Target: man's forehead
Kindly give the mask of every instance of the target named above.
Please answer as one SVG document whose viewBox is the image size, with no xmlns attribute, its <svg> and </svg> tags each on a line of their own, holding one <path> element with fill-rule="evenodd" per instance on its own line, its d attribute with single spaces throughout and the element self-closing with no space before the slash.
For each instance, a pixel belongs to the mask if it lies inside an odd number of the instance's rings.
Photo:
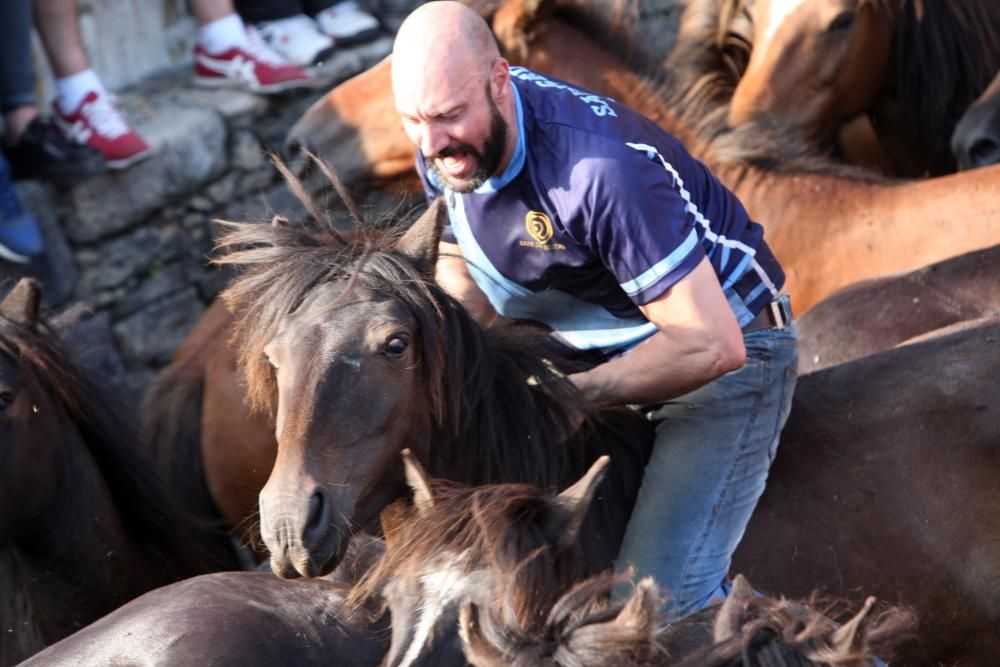
<svg viewBox="0 0 1000 667">
<path fill-rule="evenodd" d="M 405 65 L 398 71 L 394 69 L 393 84 L 396 104 L 400 111 L 418 111 L 423 114 L 431 115 L 444 112 L 468 102 L 481 92 L 484 78 L 476 69 L 467 66 L 463 68 L 431 63 L 424 67 L 410 67 Z"/>
</svg>

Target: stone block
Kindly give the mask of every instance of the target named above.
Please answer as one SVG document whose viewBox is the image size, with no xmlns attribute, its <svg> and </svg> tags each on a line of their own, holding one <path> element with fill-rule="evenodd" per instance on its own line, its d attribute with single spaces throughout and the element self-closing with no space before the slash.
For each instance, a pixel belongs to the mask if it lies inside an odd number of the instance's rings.
<svg viewBox="0 0 1000 667">
<path fill-rule="evenodd" d="M 164 264 L 184 253 L 187 242 L 186 235 L 177 225 L 141 227 L 123 236 L 111 240 L 94 248 L 82 248 L 77 253 L 86 293 L 91 294 L 126 284 L 129 279 L 146 273 L 153 267 Z"/>
<path fill-rule="evenodd" d="M 198 320 L 205 308 L 194 287 L 186 286 L 160 300 L 153 303 L 114 324 L 113 329 L 116 340 L 128 367 L 133 368 L 144 366 L 157 368 L 168 363 L 179 344 Z"/>
<path fill-rule="evenodd" d="M 226 145 L 227 129 L 221 116 L 210 109 L 160 107 L 150 121 L 137 124 L 137 128 L 156 151 L 152 157 L 122 172 L 111 172 L 76 186 L 69 193 L 77 218 L 65 227 L 66 235 L 74 242 L 91 242 L 119 233 L 143 219 L 155 210 L 217 178 L 227 167 Z"/>
<path fill-rule="evenodd" d="M 111 332 L 111 319 L 108 313 L 102 312 L 81 318 L 64 332 L 63 339 L 74 355 L 77 362 L 96 381 L 102 384 L 109 383 L 119 388 L 123 388 L 125 377 L 125 367 Z"/>
</svg>

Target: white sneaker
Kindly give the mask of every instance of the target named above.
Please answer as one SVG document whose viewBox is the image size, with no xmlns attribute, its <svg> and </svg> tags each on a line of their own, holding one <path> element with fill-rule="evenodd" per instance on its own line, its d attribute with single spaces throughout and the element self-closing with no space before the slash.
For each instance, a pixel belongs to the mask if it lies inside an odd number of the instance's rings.
<svg viewBox="0 0 1000 667">
<path fill-rule="evenodd" d="M 318 64 L 331 56 L 334 51 L 334 40 L 320 30 L 315 21 L 304 14 L 299 14 L 288 18 L 256 24 L 257 32 L 267 45 L 292 64 L 302 68 Z"/>
<path fill-rule="evenodd" d="M 379 35 L 380 30 L 378 21 L 372 16 L 362 10 L 355 0 L 343 0 L 316 14 L 315 20 L 319 27 L 324 33 L 332 38 L 336 46 L 347 46 L 368 41 Z"/>
</svg>

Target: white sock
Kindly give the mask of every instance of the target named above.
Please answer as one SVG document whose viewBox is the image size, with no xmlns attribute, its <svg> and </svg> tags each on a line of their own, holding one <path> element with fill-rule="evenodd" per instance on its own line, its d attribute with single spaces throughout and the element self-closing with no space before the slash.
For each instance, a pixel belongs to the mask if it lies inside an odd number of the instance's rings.
<svg viewBox="0 0 1000 667">
<path fill-rule="evenodd" d="M 56 102 L 60 110 L 65 114 L 69 115 L 77 109 L 85 97 L 93 90 L 105 95 L 106 90 L 95 72 L 89 68 L 75 74 L 65 77 L 56 80 Z"/>
<path fill-rule="evenodd" d="M 247 39 L 246 30 L 243 22 L 238 14 L 233 13 L 211 22 L 199 28 L 198 42 L 207 52 L 216 54 L 221 53 L 231 48 L 244 45 Z"/>
</svg>

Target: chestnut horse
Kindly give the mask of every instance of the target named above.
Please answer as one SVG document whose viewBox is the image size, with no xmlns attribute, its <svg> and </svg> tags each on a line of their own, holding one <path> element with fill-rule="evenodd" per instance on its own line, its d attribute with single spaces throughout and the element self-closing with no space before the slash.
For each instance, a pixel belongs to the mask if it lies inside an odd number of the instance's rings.
<svg viewBox="0 0 1000 667">
<path fill-rule="evenodd" d="M 856 281 L 914 269 L 970 251 L 1000 243 L 1000 167 L 914 182 L 893 183 L 865 177 L 817 158 L 805 147 L 791 142 L 781 133 L 757 127 L 752 133 L 762 151 L 748 161 L 745 142 L 734 148 L 724 119 L 728 96 L 709 84 L 694 90 L 686 84 L 692 68 L 667 72 L 667 85 L 639 74 L 581 30 L 578 16 L 559 14 L 537 23 L 524 14 L 522 0 L 508 0 L 493 17 L 493 27 L 503 46 L 527 43 L 529 58 L 522 64 L 617 99 L 647 116 L 675 135 L 737 195 L 753 218 L 765 226 L 765 238 L 784 267 L 795 307 L 800 314 L 831 292 Z M 335 166 L 350 187 L 400 184 L 415 193 L 419 186 L 412 166 L 414 150 L 403 132 L 393 107 L 388 59 L 339 86 L 315 103 L 289 133 L 288 144 L 308 147 Z"/>
<path fill-rule="evenodd" d="M 876 649 L 881 653 L 899 643 L 912 623 L 911 615 L 894 609 L 877 621 L 867 617 L 873 601 L 839 631 L 832 622 L 806 606 L 753 594 L 746 580 L 737 576 L 733 591 L 722 606 L 714 606 L 668 625 L 660 615 L 663 596 L 650 577 L 641 581 L 617 603 L 610 602 L 612 587 L 626 582 L 608 573 L 585 578 L 579 532 L 608 459 L 602 456 L 581 480 L 556 496 L 546 495 L 530 485 L 510 484 L 470 487 L 428 478 L 418 463 L 404 451 L 407 479 L 414 491 L 414 505 L 393 512 L 386 529 L 387 552 L 351 595 L 355 604 L 379 591 L 388 598 L 393 620 L 393 641 L 385 664 L 391 667 L 411 664 L 498 666 L 510 664 L 603 667 L 626 665 L 732 666 L 753 664 L 784 665 L 864 665 Z"/>
<path fill-rule="evenodd" d="M 799 375 L 805 374 L 881 351 L 931 333 L 947 331 L 958 325 L 977 322 L 985 318 L 1000 317 L 1000 245 L 940 262 L 909 273 L 859 282 L 832 294 L 799 318 Z"/>
<path fill-rule="evenodd" d="M 960 170 L 986 166 L 1000 162 L 1000 69 L 989 86 L 959 120 L 951 139 L 951 145 Z"/>
<path fill-rule="evenodd" d="M 15 663 L 154 587 L 202 572 L 237 567 L 227 539 L 190 520 L 137 452 L 139 447 L 118 407 L 94 381 L 79 372 L 53 330 L 39 318 L 40 287 L 27 278 L 18 283 L 0 305 L 0 410 L 3 414 L 0 453 L 0 581 L 0 664 Z"/>
<path fill-rule="evenodd" d="M 894 174 L 910 176 L 938 175 L 954 171 L 955 165 L 948 141 L 961 115 L 989 83 L 1000 66 L 1000 3 L 988 0 L 720 0 L 725 3 L 744 6 L 752 24 L 750 57 L 730 103 L 729 122 L 733 127 L 762 117 L 783 124 L 818 142 L 833 142 L 842 128 L 860 116 L 869 122 Z"/>
<path fill-rule="evenodd" d="M 348 540 L 401 492 L 401 472 L 393 460 L 402 447 L 413 447 L 435 469 L 462 481 L 533 480 L 548 488 L 558 487 L 592 447 L 564 443 L 576 404 L 529 340 L 502 327 L 482 331 L 429 277 L 437 247 L 437 204 L 396 243 L 390 234 L 376 234 L 366 243 L 321 242 L 299 229 L 235 224 L 223 245 L 248 246 L 221 259 L 250 269 L 224 293 L 237 318 L 237 348 L 253 402 L 277 418 L 278 456 L 261 498 L 261 522 L 275 571 L 282 576 L 314 576 L 335 567 Z M 781 576 L 793 577 L 799 598 L 824 585 L 839 597 L 865 590 L 887 600 L 912 604 L 922 620 L 922 645 L 902 663 L 914 664 L 997 655 L 1000 639 L 991 629 L 998 621 L 1000 538 L 988 520 L 1000 507 L 1000 471 L 990 453 L 997 444 L 1000 325 L 993 324 L 871 356 L 806 378 L 824 377 L 823 382 L 800 384 L 780 451 L 793 451 L 791 468 L 779 456 L 760 507 L 766 519 L 753 519 L 735 565 L 767 590 L 784 590 Z M 633 434 L 630 448 L 606 440 L 603 451 L 614 451 L 621 467 L 608 479 L 617 483 L 594 508 L 609 513 L 585 530 L 591 573 L 615 554 L 645 450 L 646 430 Z M 898 556 L 910 552 L 922 554 L 916 563 Z M 867 495 L 879 501 L 857 508 Z"/>
</svg>

